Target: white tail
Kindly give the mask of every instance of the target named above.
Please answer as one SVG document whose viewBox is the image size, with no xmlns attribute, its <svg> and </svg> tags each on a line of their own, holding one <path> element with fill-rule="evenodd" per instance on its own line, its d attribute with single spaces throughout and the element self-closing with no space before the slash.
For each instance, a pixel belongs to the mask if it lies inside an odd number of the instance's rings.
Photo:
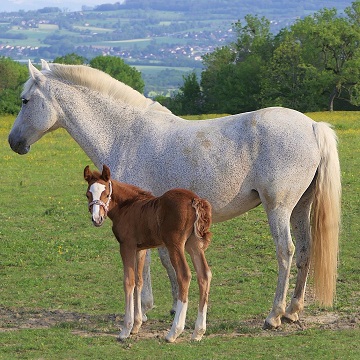
<svg viewBox="0 0 360 360">
<path fill-rule="evenodd" d="M 313 127 L 318 144 L 321 156 L 321 160 L 317 172 L 314 199 L 312 207 L 312 234 L 311 257 L 311 263 L 314 279 L 314 289 L 316 298 L 323 306 L 332 306 L 336 290 L 337 269 L 339 245 L 339 235 L 341 208 L 341 178 L 340 167 L 337 148 L 337 138 L 335 133 L 327 123 L 318 123 Z"/>
</svg>

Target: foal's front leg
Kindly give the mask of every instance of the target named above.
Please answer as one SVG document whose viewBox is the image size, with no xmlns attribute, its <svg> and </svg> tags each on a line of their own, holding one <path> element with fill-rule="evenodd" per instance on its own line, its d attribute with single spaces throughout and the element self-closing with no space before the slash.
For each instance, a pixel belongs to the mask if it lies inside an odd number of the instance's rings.
<svg viewBox="0 0 360 360">
<path fill-rule="evenodd" d="M 135 279 L 136 257 L 136 249 L 131 249 L 124 244 L 120 244 L 120 253 L 122 258 L 124 270 L 124 278 L 123 282 L 125 295 L 125 311 L 124 322 L 122 330 L 119 336 L 119 340 L 123 340 L 129 337 L 133 327 L 134 321 L 134 297 Z"/>
</svg>

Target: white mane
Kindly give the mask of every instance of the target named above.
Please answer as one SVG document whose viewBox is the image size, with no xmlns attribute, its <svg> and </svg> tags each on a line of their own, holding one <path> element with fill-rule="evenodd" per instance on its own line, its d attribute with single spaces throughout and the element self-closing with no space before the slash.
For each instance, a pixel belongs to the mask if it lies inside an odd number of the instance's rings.
<svg viewBox="0 0 360 360">
<path fill-rule="evenodd" d="M 72 83 L 76 85 L 80 85 L 109 96 L 116 100 L 120 100 L 136 107 L 145 109 L 150 107 L 151 110 L 167 112 L 171 111 L 157 102 L 147 98 L 143 95 L 129 86 L 113 78 L 109 75 L 99 70 L 83 65 L 65 65 L 54 63 L 49 65 L 50 70 L 43 70 L 43 73 L 54 78 Z M 25 83 L 24 92 L 33 84 Z"/>
</svg>

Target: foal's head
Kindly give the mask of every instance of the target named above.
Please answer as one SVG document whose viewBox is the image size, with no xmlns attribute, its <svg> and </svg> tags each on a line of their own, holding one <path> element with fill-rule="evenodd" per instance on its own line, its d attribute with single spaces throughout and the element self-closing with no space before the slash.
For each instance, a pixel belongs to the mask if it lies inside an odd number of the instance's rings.
<svg viewBox="0 0 360 360">
<path fill-rule="evenodd" d="M 98 227 L 102 225 L 106 217 L 108 212 L 111 199 L 112 191 L 112 184 L 110 178 L 110 169 L 105 165 L 103 165 L 103 169 L 101 174 L 96 171 L 92 173 L 88 165 L 84 170 L 84 179 L 88 182 L 88 186 L 87 190 L 86 195 L 88 199 L 89 206 L 89 210 L 92 215 L 92 220 L 94 225 Z"/>
</svg>

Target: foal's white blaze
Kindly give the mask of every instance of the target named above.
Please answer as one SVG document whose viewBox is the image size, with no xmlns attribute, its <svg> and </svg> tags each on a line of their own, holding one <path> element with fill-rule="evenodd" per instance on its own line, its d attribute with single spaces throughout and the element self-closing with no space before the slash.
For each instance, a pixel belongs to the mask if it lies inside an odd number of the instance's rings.
<svg viewBox="0 0 360 360">
<path fill-rule="evenodd" d="M 90 186 L 89 191 L 92 195 L 93 201 L 96 200 L 100 200 L 101 195 L 103 191 L 105 191 L 106 188 L 104 184 L 96 183 L 95 183 Z M 95 204 L 94 203 L 92 210 L 92 218 L 96 223 L 100 223 L 101 221 L 100 210 L 100 206 Z"/>
<path fill-rule="evenodd" d="M 179 299 L 177 302 L 176 312 L 175 316 L 170 332 L 167 334 L 166 339 L 169 342 L 174 342 L 176 339 L 182 332 L 185 326 L 185 322 L 188 304 L 188 302 L 183 303 Z"/>
</svg>

